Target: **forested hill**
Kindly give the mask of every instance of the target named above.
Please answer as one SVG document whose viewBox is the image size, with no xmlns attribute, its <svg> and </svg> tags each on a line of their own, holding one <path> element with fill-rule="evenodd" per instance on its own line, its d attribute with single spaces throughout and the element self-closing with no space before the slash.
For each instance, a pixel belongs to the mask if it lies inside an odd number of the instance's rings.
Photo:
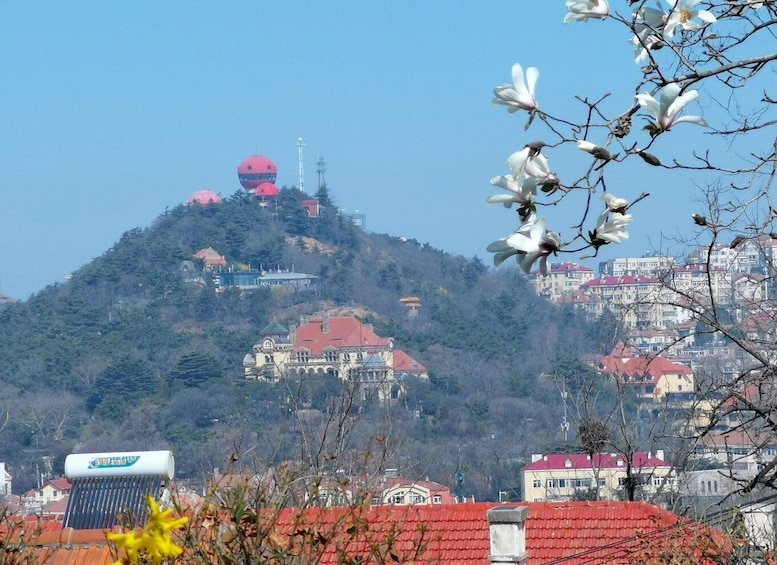
<svg viewBox="0 0 777 565">
<path fill-rule="evenodd" d="M 14 468 L 15 490 L 27 485 L 27 472 L 52 455 L 55 473 L 68 452 L 169 447 L 175 450 L 183 477 L 214 467 L 233 446 L 227 438 L 241 425 L 245 433 L 260 434 L 284 415 L 271 385 L 244 382 L 241 363 L 268 322 L 298 323 L 299 317 L 330 309 L 355 313 L 424 364 L 432 372 L 430 382 L 413 385 L 404 405 L 421 410 L 406 435 L 435 446 L 440 453 L 491 430 L 516 430 L 517 420 L 541 423 L 558 412 L 558 391 L 538 375 L 569 364 L 570 357 L 601 347 L 607 333 L 582 321 L 573 312 L 542 304 L 516 269 L 488 270 L 481 260 L 454 256 L 413 240 L 362 232 L 330 202 L 325 190 L 317 194 L 324 206 L 320 218 L 309 218 L 300 201 L 308 196 L 297 190 L 283 188 L 276 206 L 262 207 L 240 192 L 216 206 L 179 206 L 160 215 L 149 228 L 129 230 L 110 250 L 72 274 L 72 279 L 0 310 L 0 458 Z M 212 277 L 202 275 L 202 262 L 192 259 L 196 251 L 212 246 L 235 268 L 291 269 L 320 277 L 312 289 L 297 291 L 263 288 L 249 292 L 215 292 Z M 410 317 L 400 297 L 418 296 L 422 304 L 417 316 Z M 444 480 L 448 465 L 463 465 L 460 454 L 458 463 L 439 458 L 438 480 Z"/>
</svg>

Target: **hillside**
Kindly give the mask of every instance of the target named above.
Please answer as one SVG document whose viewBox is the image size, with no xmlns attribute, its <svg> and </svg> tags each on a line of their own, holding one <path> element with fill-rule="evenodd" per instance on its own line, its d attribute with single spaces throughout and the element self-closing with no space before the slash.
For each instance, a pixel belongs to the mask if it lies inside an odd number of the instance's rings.
<svg viewBox="0 0 777 565">
<path fill-rule="evenodd" d="M 488 498 L 516 483 L 515 466 L 531 451 L 558 442 L 560 411 L 558 387 L 540 374 L 584 371 L 571 358 L 604 346 L 607 330 L 584 322 L 574 312 L 540 305 L 523 276 L 510 268 L 491 273 L 480 260 L 454 256 L 413 240 L 363 232 L 329 205 L 317 219 L 309 218 L 299 202 L 307 196 L 296 189 L 283 188 L 276 209 L 263 208 L 239 192 L 218 206 L 176 207 L 161 214 L 149 228 L 127 231 L 113 247 L 74 273 L 72 279 L 0 310 L 0 458 L 13 469 L 15 491 L 34 486 L 35 468 L 61 472 L 63 456 L 73 451 L 170 448 L 176 452 L 180 477 L 197 481 L 236 451 L 248 449 L 267 462 L 294 458 L 296 432 L 284 406 L 289 390 L 243 379 L 242 361 L 268 322 L 297 323 L 300 317 L 326 311 L 354 314 L 422 362 L 431 371 L 430 381 L 409 383 L 406 399 L 391 407 L 371 406 L 365 413 L 365 437 L 390 425 L 397 442 L 390 463 L 407 474 L 427 475 L 452 485 L 459 469 L 468 472 L 464 490 Z M 223 255 L 228 265 L 286 269 L 319 277 L 310 289 L 262 288 L 242 293 L 230 288 L 220 294 L 193 254 L 210 246 Z M 324 411 L 332 391 L 299 390 L 310 397 L 306 405 Z M 417 296 L 422 304 L 416 316 L 410 317 L 401 297 Z"/>
</svg>

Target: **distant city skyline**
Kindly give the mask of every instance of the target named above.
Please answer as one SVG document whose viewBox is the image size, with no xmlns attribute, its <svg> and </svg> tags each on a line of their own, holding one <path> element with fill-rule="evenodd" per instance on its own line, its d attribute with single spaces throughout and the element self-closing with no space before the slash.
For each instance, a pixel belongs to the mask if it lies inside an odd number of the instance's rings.
<svg viewBox="0 0 777 565">
<path fill-rule="evenodd" d="M 0 292 L 22 300 L 106 252 L 128 229 L 151 226 L 155 218 L 205 187 L 226 197 L 241 189 L 235 168 L 252 153 L 268 156 L 278 165 L 277 186 L 298 184 L 298 138 L 304 138 L 306 193 L 315 193 L 315 160 L 324 155 L 329 192 L 339 207 L 366 215 L 370 231 L 415 239 L 451 253 L 492 261 L 485 246 L 517 228 L 516 214 L 485 204 L 492 176 L 507 173 L 506 157 L 545 132 L 540 126 L 524 132 L 525 115 L 512 115 L 491 103 L 493 87 L 509 81 L 513 62 L 540 68 L 537 94 L 541 106 L 568 113 L 582 112 L 576 94 L 599 96 L 641 75 L 627 34 L 598 33 L 603 21 L 564 25 L 565 2 L 496 1 L 489 4 L 397 1 L 390 4 L 333 2 L 259 3 L 240 0 L 222 5 L 206 3 L 57 4 L 5 4 L 0 12 L 0 103 L 3 125 L 0 135 L 0 183 L 4 200 L 0 206 Z M 654 194 L 639 205 L 629 241 L 593 260 L 640 254 L 661 247 L 661 234 L 691 231 L 692 186 L 686 191 L 667 187 L 688 181 L 665 171 L 613 173 L 614 193 L 631 199 L 643 191 Z M 686 150 L 704 133 L 691 127 L 661 143 L 661 153 Z M 633 92 L 613 92 L 611 109 L 627 108 L 633 101 Z M 597 53 L 608 53 L 606 66 L 580 57 L 595 40 Z M 546 213 L 565 232 L 564 212 L 553 209 Z M 566 170 L 563 155 L 555 156 L 552 164 L 562 178 Z M 565 158 L 571 163 L 583 158 L 573 147 Z M 581 257 L 569 253 L 553 260 L 581 262 Z M 709 119 L 715 107 L 700 108 Z"/>
</svg>

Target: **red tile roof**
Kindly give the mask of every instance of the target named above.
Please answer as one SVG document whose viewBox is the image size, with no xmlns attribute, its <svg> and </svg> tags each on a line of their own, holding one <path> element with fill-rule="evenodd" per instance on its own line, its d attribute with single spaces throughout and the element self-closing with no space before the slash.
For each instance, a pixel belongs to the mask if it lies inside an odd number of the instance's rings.
<svg viewBox="0 0 777 565">
<path fill-rule="evenodd" d="M 608 453 L 604 454 L 594 454 L 593 461 L 585 454 L 549 454 L 534 462 L 523 467 L 524 471 L 576 469 L 591 469 L 595 467 L 599 469 L 610 469 L 625 468 L 625 458 L 622 454 Z M 648 452 L 635 452 L 633 458 L 633 467 L 638 468 L 671 467 L 670 464 Z"/>
<path fill-rule="evenodd" d="M 395 350 L 393 354 L 393 367 L 396 372 L 413 373 L 419 373 L 426 372 L 426 368 L 402 350 Z"/>
<path fill-rule="evenodd" d="M 310 318 L 307 324 L 302 325 L 297 329 L 294 350 L 305 348 L 310 350 L 312 356 L 320 356 L 327 347 L 343 348 L 386 348 L 391 343 L 390 339 L 380 337 L 369 327 L 353 317 L 329 317 L 328 322 L 328 330 L 324 331 L 326 324 L 323 318 Z"/>
<path fill-rule="evenodd" d="M 651 561 L 661 556 L 672 562 L 714 563 L 712 556 L 719 556 L 731 548 L 721 534 L 704 526 L 683 519 L 670 512 L 643 502 L 608 502 L 563 502 L 519 503 L 514 506 L 528 506 L 526 540 L 530 564 L 535 565 L 599 563 L 622 564 Z M 391 507 L 384 506 L 369 508 L 355 514 L 348 508 L 308 509 L 303 514 L 293 509 L 283 510 L 274 523 L 280 536 L 295 535 L 310 542 L 317 532 L 339 532 L 319 561 L 323 565 L 340 563 L 343 552 L 366 557 L 365 563 L 378 562 L 370 556 L 370 546 L 385 551 L 387 536 L 397 535 L 391 547 L 399 562 L 407 562 L 420 546 L 423 550 L 416 563 L 443 563 L 447 565 L 480 565 L 486 562 L 490 550 L 489 529 L 486 512 L 497 505 L 492 502 L 437 506 Z M 59 565 L 105 565 L 113 560 L 110 551 L 105 544 L 104 532 L 96 530 L 75 531 L 45 531 L 38 540 L 52 563 Z"/>
<path fill-rule="evenodd" d="M 637 357 L 624 361 L 620 358 L 612 357 L 606 357 L 600 360 L 600 370 L 622 378 L 642 379 L 649 376 L 653 382 L 657 382 L 663 375 L 675 375 L 690 376 L 692 373 L 691 369 L 686 365 L 674 363 L 665 358 L 659 356 L 651 359 Z"/>
</svg>

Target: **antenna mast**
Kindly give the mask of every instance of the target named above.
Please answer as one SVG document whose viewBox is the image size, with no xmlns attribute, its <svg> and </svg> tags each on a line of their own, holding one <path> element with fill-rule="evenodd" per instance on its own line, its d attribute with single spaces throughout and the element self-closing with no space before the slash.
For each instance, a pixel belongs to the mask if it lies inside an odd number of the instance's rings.
<svg viewBox="0 0 777 565">
<path fill-rule="evenodd" d="M 326 183 L 325 178 L 326 166 L 325 161 L 323 155 L 319 155 L 319 158 L 317 162 L 317 169 L 316 169 L 318 177 L 318 190 L 321 190 Z"/>
<path fill-rule="evenodd" d="M 300 137 L 297 142 L 298 151 L 299 169 L 299 190 L 304 192 L 304 177 L 303 154 L 303 148 L 304 146 L 303 139 Z"/>
</svg>

